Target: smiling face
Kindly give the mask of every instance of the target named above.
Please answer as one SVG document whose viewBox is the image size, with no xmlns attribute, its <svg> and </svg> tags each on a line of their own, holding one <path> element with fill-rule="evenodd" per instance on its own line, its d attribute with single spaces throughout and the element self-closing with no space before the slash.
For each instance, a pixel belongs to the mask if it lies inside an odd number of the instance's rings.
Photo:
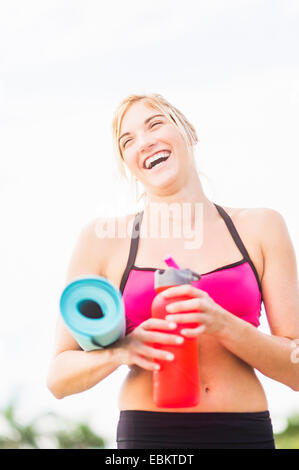
<svg viewBox="0 0 299 470">
<path fill-rule="evenodd" d="M 161 188 L 178 183 L 184 179 L 190 169 L 190 165 L 192 161 L 188 152 L 188 147 L 184 138 L 176 125 L 167 118 L 162 112 L 143 101 L 138 101 L 130 106 L 125 113 L 123 117 L 120 129 L 119 146 L 125 163 L 133 175 L 150 191 L 156 188 Z"/>
</svg>

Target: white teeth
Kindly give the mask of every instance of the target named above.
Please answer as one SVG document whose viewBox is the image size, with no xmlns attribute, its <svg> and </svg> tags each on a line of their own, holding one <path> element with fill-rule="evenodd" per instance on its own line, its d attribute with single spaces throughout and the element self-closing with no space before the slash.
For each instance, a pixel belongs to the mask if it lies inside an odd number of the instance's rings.
<svg viewBox="0 0 299 470">
<path fill-rule="evenodd" d="M 145 168 L 149 169 L 151 165 L 151 163 L 160 158 L 165 158 L 169 157 L 169 156 L 171 152 L 167 151 L 161 151 L 153 156 L 148 158 L 145 163 Z"/>
</svg>

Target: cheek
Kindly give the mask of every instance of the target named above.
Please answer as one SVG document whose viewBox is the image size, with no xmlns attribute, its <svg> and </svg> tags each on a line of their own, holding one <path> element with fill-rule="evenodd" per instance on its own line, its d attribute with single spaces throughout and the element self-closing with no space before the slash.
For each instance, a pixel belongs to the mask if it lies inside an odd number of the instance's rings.
<svg viewBox="0 0 299 470">
<path fill-rule="evenodd" d="M 132 174 L 139 177 L 140 173 L 139 172 L 140 170 L 138 166 L 138 161 L 133 153 L 127 152 L 125 156 L 124 157 L 124 163 L 127 168 L 131 174 Z"/>
<path fill-rule="evenodd" d="M 170 129 L 172 130 L 169 130 L 167 138 L 179 151 L 181 151 L 185 152 L 186 150 L 186 144 L 184 139 L 182 135 L 175 129 Z"/>
<path fill-rule="evenodd" d="M 133 150 L 129 149 L 127 151 L 123 153 L 124 163 L 130 168 L 134 167 L 135 166 L 137 161 L 136 159 L 136 155 Z"/>
</svg>

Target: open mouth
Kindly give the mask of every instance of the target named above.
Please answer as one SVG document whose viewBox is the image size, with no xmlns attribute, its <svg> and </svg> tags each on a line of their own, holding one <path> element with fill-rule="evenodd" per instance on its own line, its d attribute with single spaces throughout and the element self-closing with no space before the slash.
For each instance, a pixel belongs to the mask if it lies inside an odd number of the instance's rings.
<svg viewBox="0 0 299 470">
<path fill-rule="evenodd" d="M 170 157 L 171 153 L 170 151 L 163 151 L 156 153 L 154 156 L 147 158 L 143 164 L 143 168 L 149 170 L 155 167 L 159 166 L 164 162 Z"/>
</svg>

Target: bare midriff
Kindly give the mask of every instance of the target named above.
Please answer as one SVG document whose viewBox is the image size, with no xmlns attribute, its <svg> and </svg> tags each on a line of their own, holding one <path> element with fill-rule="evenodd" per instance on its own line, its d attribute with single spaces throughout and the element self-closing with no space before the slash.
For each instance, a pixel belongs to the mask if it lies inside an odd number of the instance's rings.
<svg viewBox="0 0 299 470">
<path fill-rule="evenodd" d="M 200 337 L 199 360 L 200 382 L 200 399 L 197 406 L 185 408 L 158 408 L 153 401 L 152 379 L 153 373 L 135 366 L 130 368 L 121 389 L 119 397 L 119 410 L 136 410 L 190 412 L 255 412 L 268 410 L 268 403 L 263 388 L 253 369 L 222 346 L 213 338 L 203 335 Z"/>
</svg>

